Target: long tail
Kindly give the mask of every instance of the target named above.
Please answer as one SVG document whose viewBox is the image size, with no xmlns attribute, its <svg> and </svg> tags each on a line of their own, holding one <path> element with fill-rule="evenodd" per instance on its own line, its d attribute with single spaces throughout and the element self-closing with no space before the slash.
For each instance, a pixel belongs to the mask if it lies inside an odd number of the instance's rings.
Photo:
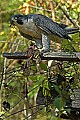
<svg viewBox="0 0 80 120">
<path fill-rule="evenodd" d="M 77 28 L 68 28 L 66 27 L 65 29 L 68 34 L 73 34 L 79 32 L 79 29 Z"/>
</svg>

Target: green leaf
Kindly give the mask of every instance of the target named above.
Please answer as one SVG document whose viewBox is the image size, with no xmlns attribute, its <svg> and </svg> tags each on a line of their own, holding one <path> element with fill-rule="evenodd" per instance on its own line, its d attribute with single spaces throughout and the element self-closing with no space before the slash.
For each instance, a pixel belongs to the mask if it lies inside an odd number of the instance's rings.
<svg viewBox="0 0 80 120">
<path fill-rule="evenodd" d="M 56 98 L 54 101 L 54 106 L 59 110 L 61 110 L 64 105 L 64 100 L 60 97 L 61 98 Z"/>
<path fill-rule="evenodd" d="M 57 93 L 61 94 L 61 90 L 60 90 L 59 86 L 54 84 L 54 87 L 57 92 Z"/>
<path fill-rule="evenodd" d="M 36 66 L 31 66 L 31 69 L 35 71 L 36 71 Z"/>
<path fill-rule="evenodd" d="M 43 63 L 40 63 L 41 70 L 42 69 L 45 71 L 47 71 L 47 64 Z"/>
<path fill-rule="evenodd" d="M 43 81 L 45 77 L 40 75 L 38 75 L 37 78 L 37 80 L 42 81 Z"/>
<path fill-rule="evenodd" d="M 28 79 L 31 80 L 36 81 L 37 79 L 37 77 L 35 76 L 29 76 Z"/>
<path fill-rule="evenodd" d="M 67 108 L 64 110 L 70 114 L 71 110 L 69 107 L 67 110 Z"/>
</svg>

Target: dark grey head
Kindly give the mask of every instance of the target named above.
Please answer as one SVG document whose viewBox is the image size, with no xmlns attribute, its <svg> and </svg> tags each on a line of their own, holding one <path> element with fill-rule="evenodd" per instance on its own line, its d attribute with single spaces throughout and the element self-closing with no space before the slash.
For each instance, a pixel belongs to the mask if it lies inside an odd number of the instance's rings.
<svg viewBox="0 0 80 120">
<path fill-rule="evenodd" d="M 21 25 L 23 25 L 23 20 L 24 16 L 20 14 L 15 14 L 17 15 L 13 15 L 10 20 L 10 23 L 14 25 L 17 23 Z"/>
</svg>

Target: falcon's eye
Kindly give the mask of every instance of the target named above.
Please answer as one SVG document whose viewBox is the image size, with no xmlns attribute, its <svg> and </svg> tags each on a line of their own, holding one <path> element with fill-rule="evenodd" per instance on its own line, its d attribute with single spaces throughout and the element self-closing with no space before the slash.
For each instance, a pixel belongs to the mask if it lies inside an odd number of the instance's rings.
<svg viewBox="0 0 80 120">
<path fill-rule="evenodd" d="M 23 25 L 23 23 L 22 19 L 17 19 L 17 23 L 21 25 Z"/>
</svg>

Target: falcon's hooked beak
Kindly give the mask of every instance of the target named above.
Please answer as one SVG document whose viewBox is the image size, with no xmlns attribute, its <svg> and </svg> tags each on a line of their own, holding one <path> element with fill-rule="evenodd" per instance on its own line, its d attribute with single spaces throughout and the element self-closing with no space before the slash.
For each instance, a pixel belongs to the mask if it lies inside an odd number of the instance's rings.
<svg viewBox="0 0 80 120">
<path fill-rule="evenodd" d="M 11 25 L 14 24 L 15 20 L 15 18 L 14 20 L 12 17 L 10 21 Z"/>
<path fill-rule="evenodd" d="M 17 18 L 14 17 L 16 16 L 12 16 L 10 20 L 10 28 L 13 24 L 14 26 L 16 21 L 17 23 Z"/>
</svg>

